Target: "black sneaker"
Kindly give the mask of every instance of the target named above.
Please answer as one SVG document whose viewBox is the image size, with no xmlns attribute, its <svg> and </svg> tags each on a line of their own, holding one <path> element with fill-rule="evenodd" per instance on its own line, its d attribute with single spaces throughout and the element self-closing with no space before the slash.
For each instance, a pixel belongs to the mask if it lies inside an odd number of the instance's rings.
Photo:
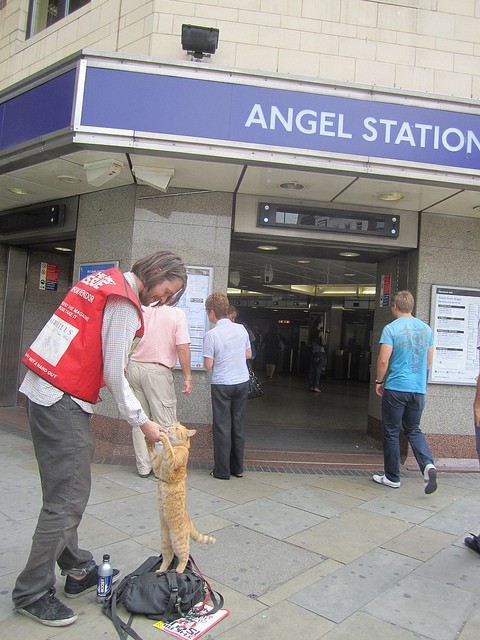
<svg viewBox="0 0 480 640">
<path fill-rule="evenodd" d="M 97 581 L 98 565 L 95 565 L 90 572 L 81 579 L 76 579 L 69 575 L 67 577 L 65 582 L 64 593 L 67 598 L 76 598 L 86 593 L 97 589 Z M 112 583 L 115 581 L 120 572 L 118 569 L 113 569 Z"/>
<path fill-rule="evenodd" d="M 50 591 L 37 600 L 30 604 L 16 609 L 17 612 L 33 619 L 47 626 L 58 627 L 67 626 L 75 622 L 77 618 L 76 614 L 59 600 L 55 595 L 55 588 L 51 588 Z"/>
<path fill-rule="evenodd" d="M 475 552 L 480 553 L 480 536 L 471 533 L 469 534 L 473 537 L 466 537 L 464 540 L 464 544 L 469 548 L 472 550 L 477 551 Z"/>
</svg>

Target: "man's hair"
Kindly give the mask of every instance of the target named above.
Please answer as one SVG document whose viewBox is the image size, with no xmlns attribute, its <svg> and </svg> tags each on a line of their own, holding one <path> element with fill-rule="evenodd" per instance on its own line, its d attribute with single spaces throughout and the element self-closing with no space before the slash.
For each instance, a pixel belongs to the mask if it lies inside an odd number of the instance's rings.
<svg viewBox="0 0 480 640">
<path fill-rule="evenodd" d="M 179 300 L 185 291 L 187 283 L 187 275 L 185 267 L 181 258 L 172 252 L 168 251 L 159 251 L 149 256 L 136 261 L 131 270 L 142 282 L 147 291 L 158 284 L 166 280 L 180 279 L 183 284 L 179 291 L 170 298 L 166 303 L 169 306 L 174 306 Z"/>
<path fill-rule="evenodd" d="M 412 313 L 414 306 L 414 298 L 412 294 L 407 290 L 403 290 L 396 293 L 393 299 L 393 303 L 401 313 Z"/>
<path fill-rule="evenodd" d="M 207 297 L 205 303 L 205 307 L 207 311 L 213 310 L 215 317 L 219 320 L 227 317 L 229 306 L 229 302 L 228 298 L 224 294 L 218 293 L 213 293 Z"/>
</svg>

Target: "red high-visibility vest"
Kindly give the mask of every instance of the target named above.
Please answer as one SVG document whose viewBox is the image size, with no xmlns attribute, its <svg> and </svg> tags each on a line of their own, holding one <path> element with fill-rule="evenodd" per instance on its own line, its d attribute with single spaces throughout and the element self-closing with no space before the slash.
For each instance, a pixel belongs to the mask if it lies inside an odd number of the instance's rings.
<svg viewBox="0 0 480 640">
<path fill-rule="evenodd" d="M 129 300 L 137 308 L 140 326 L 135 335 L 142 336 L 144 331 L 142 310 L 138 298 L 120 271 L 115 268 L 88 275 L 73 287 L 42 330 L 23 358 L 24 365 L 54 386 L 74 397 L 93 403 L 99 400 L 99 391 L 105 384 L 103 380 L 103 362 L 101 332 L 104 308 L 110 295 L 121 296 Z"/>
</svg>

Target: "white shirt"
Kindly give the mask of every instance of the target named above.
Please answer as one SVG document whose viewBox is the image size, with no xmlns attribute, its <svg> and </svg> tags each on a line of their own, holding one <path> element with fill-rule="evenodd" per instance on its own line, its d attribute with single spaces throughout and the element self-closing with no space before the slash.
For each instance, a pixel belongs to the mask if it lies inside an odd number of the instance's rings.
<svg viewBox="0 0 480 640">
<path fill-rule="evenodd" d="M 230 385 L 239 384 L 248 381 L 249 373 L 246 361 L 246 351 L 251 348 L 248 333 L 243 325 L 231 322 L 227 317 L 219 320 L 213 329 L 209 330 L 204 336 L 204 357 L 211 359 L 213 363 L 211 384 L 219 384 Z"/>
</svg>

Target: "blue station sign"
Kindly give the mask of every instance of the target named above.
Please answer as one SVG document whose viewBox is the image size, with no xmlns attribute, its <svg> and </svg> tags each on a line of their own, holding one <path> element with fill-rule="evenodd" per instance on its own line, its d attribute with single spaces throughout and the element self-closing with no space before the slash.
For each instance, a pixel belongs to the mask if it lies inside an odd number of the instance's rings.
<svg viewBox="0 0 480 640">
<path fill-rule="evenodd" d="M 90 133 L 89 144 L 118 146 L 115 137 L 125 145 L 140 149 L 148 142 L 155 149 L 155 140 L 178 144 L 174 150 L 180 152 L 182 143 L 193 141 L 198 145 L 220 144 L 232 157 L 237 150 L 304 154 L 312 158 L 331 157 L 368 163 L 371 159 L 430 169 L 448 168 L 471 177 L 470 171 L 480 171 L 480 104 L 476 107 L 472 100 L 468 105 L 452 101 L 423 99 L 351 88 L 341 87 L 341 95 L 334 95 L 335 88 L 317 83 L 293 83 L 279 77 L 273 88 L 268 78 L 208 70 L 208 79 L 202 70 L 165 65 L 156 70 L 152 63 L 130 63 L 86 54 L 74 62 L 69 61 L 70 69 L 42 81 L 37 79 L 22 90 L 6 92 L 0 96 L 0 157 L 7 157 L 11 149 L 30 146 L 32 153 L 43 153 L 45 139 L 70 135 L 70 143 L 81 142 Z"/>
<path fill-rule="evenodd" d="M 173 136 L 201 138 L 238 143 L 361 156 L 470 169 L 480 169 L 480 115 L 377 101 L 206 80 L 92 67 L 87 69 L 81 121 L 82 126 Z"/>
</svg>

